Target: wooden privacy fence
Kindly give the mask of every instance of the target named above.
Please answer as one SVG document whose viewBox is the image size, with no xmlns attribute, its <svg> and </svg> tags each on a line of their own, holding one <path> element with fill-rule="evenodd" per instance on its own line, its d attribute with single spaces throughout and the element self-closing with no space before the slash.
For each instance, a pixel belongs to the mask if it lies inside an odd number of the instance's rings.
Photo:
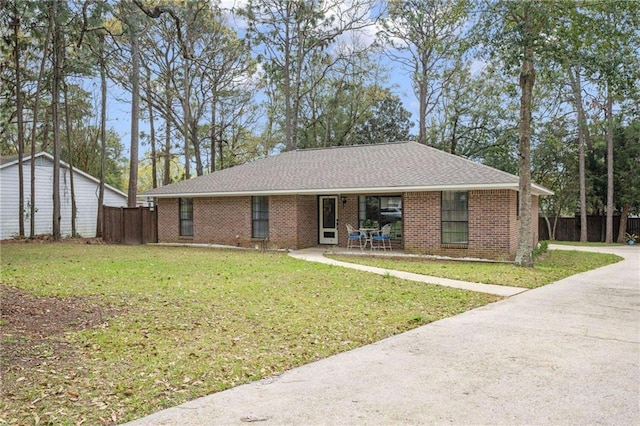
<svg viewBox="0 0 640 426">
<path fill-rule="evenodd" d="M 558 218 L 555 234 L 555 239 L 559 241 L 580 241 L 580 216 L 569 218 Z M 590 242 L 601 242 L 605 241 L 606 231 L 606 216 L 587 216 L 587 240 Z M 640 218 L 628 218 L 627 223 L 627 233 L 640 235 Z M 544 217 L 539 217 L 538 227 L 540 240 L 549 240 L 550 238 L 546 222 Z M 617 240 L 620 223 L 620 216 L 613 216 L 613 236 L 614 242 Z M 551 225 L 553 228 L 553 218 L 550 218 Z"/>
<path fill-rule="evenodd" d="M 157 215 L 156 210 L 148 207 L 113 207 L 103 206 L 103 241 L 110 243 L 133 244 L 155 243 L 158 241 L 157 234 Z"/>
</svg>

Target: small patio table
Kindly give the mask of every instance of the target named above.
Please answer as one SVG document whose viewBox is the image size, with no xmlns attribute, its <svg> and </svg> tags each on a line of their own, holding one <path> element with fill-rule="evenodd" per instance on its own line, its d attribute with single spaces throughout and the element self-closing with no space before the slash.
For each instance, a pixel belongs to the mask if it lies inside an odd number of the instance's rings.
<svg viewBox="0 0 640 426">
<path fill-rule="evenodd" d="M 368 243 L 371 249 L 373 249 L 372 244 L 372 233 L 379 230 L 378 228 L 359 228 L 359 232 L 364 235 L 365 235 L 365 243 L 363 248 L 366 248 L 367 244 Z"/>
</svg>

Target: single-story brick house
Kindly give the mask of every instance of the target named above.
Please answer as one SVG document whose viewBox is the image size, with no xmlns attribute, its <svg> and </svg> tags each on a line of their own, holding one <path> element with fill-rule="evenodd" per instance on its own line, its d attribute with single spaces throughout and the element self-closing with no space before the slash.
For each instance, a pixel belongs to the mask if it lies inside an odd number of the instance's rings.
<svg viewBox="0 0 640 426">
<path fill-rule="evenodd" d="M 363 145 L 292 151 L 148 191 L 140 197 L 154 197 L 158 215 L 158 238 L 160 242 L 183 242 L 223 244 L 251 248 L 266 240 L 269 247 L 298 249 L 321 245 L 346 247 L 347 242 L 346 223 L 359 228 L 367 221 L 374 221 L 379 226 L 392 223 L 392 248 L 414 253 L 443 255 L 457 257 L 476 257 L 511 260 L 516 254 L 518 229 L 518 177 L 415 142 L 400 142 L 388 144 Z M 540 186 L 532 184 L 532 212 L 538 210 L 538 197 L 553 193 Z M 537 242 L 537 223 L 533 222 L 534 237 Z"/>
</svg>

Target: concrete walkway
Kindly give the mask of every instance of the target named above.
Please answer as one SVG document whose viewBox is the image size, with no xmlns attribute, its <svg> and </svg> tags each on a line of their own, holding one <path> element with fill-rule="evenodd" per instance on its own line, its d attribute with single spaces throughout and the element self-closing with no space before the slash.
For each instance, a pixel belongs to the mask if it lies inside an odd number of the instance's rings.
<svg viewBox="0 0 640 426">
<path fill-rule="evenodd" d="M 291 370 L 279 376 L 241 386 L 192 401 L 135 421 L 131 425 L 238 425 L 257 421 L 270 425 L 503 424 L 640 424 L 640 246 L 597 248 L 624 256 L 624 261 L 565 279 L 456 316 L 432 323 L 394 337 Z"/>
<path fill-rule="evenodd" d="M 383 275 L 388 275 L 399 278 L 408 280 L 434 284 L 496 295 L 503 296 L 511 296 L 526 291 L 526 288 L 513 287 L 496 285 L 479 283 L 474 283 L 444 278 L 424 275 L 408 272 L 392 270 L 376 267 L 344 262 L 328 258 L 323 255 L 325 251 L 323 248 L 309 248 L 289 253 L 292 257 L 309 261 L 345 267 L 362 271 Z"/>
</svg>

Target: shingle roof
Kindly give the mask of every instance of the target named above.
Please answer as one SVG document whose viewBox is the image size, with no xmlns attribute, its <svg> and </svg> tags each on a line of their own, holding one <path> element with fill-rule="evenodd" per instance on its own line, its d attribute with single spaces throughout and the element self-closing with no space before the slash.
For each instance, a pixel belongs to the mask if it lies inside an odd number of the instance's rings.
<svg viewBox="0 0 640 426">
<path fill-rule="evenodd" d="M 147 191 L 139 196 L 172 197 L 295 194 L 324 194 L 381 193 L 436 190 L 505 189 L 517 189 L 519 177 L 416 142 L 399 142 L 390 144 L 363 145 L 292 151 Z M 534 184 L 531 189 L 534 194 L 547 195 L 553 192 Z"/>
<path fill-rule="evenodd" d="M 9 163 L 15 161 L 17 161 L 19 157 L 19 155 L 15 154 L 13 155 L 8 155 L 0 157 L 0 164 L 4 164 Z"/>
</svg>

